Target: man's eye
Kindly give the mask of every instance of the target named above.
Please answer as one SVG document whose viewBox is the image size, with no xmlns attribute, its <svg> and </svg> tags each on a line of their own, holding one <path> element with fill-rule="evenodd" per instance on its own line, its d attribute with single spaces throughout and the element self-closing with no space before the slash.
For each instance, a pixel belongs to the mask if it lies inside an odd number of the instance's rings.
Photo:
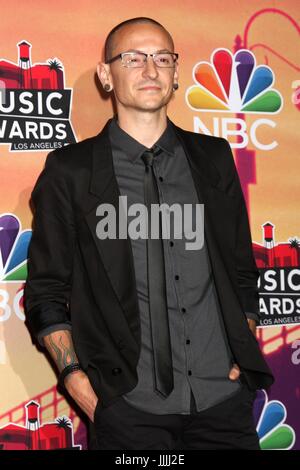
<svg viewBox="0 0 300 470">
<path fill-rule="evenodd" d="M 129 59 L 128 57 L 128 62 L 132 63 L 136 63 L 141 62 L 142 59 L 138 57 L 130 57 Z"/>
<path fill-rule="evenodd" d="M 159 57 L 158 59 L 160 63 L 164 63 L 164 64 L 168 63 L 172 62 L 171 61 L 170 57 L 162 56 L 164 57 Z"/>
</svg>

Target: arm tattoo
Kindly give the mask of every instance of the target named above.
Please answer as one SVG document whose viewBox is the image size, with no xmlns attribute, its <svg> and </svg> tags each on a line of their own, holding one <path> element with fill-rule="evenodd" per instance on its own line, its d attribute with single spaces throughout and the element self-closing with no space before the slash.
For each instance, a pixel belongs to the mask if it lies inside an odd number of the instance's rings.
<svg viewBox="0 0 300 470">
<path fill-rule="evenodd" d="M 68 345 L 64 344 L 62 336 L 59 337 L 59 343 L 53 341 L 52 334 L 49 339 L 50 351 L 60 371 L 61 371 L 67 366 L 73 363 L 77 363 L 78 361 L 75 352 L 73 348 L 70 344 Z"/>
</svg>

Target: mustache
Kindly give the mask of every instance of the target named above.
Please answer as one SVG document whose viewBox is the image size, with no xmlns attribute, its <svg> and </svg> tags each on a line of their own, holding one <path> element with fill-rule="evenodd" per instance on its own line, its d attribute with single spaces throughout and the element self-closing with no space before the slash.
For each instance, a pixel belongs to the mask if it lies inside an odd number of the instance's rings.
<svg viewBox="0 0 300 470">
<path fill-rule="evenodd" d="M 161 86 L 159 84 L 155 83 L 151 83 L 149 84 L 144 84 L 139 86 L 139 88 L 150 87 L 154 86 L 157 87 L 161 88 Z"/>
</svg>

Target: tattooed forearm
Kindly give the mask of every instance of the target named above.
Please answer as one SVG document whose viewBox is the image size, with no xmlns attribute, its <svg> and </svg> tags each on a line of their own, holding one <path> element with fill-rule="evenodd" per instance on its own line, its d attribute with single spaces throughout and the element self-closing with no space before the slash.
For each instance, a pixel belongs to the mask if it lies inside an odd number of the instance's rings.
<svg viewBox="0 0 300 470">
<path fill-rule="evenodd" d="M 78 359 L 74 350 L 72 339 L 70 331 L 66 330 L 60 330 L 62 331 L 57 331 L 46 336 L 44 339 L 45 344 L 48 350 L 55 362 L 60 372 L 68 365 L 78 362 Z"/>
</svg>

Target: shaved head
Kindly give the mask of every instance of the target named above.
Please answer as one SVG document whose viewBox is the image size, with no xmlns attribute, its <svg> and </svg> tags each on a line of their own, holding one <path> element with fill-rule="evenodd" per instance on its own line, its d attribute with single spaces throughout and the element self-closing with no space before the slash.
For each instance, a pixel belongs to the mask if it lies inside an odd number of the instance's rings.
<svg viewBox="0 0 300 470">
<path fill-rule="evenodd" d="M 172 38 L 169 32 L 160 23 L 155 20 L 151 18 L 145 17 L 138 17 L 129 19 L 120 23 L 113 28 L 109 33 L 106 39 L 104 49 L 104 58 L 105 62 L 112 58 L 113 51 L 118 43 L 118 32 L 127 26 L 131 26 L 137 24 L 146 23 L 154 25 L 162 29 L 168 37 L 172 45 L 172 49 L 174 52 L 174 43 Z"/>
</svg>

